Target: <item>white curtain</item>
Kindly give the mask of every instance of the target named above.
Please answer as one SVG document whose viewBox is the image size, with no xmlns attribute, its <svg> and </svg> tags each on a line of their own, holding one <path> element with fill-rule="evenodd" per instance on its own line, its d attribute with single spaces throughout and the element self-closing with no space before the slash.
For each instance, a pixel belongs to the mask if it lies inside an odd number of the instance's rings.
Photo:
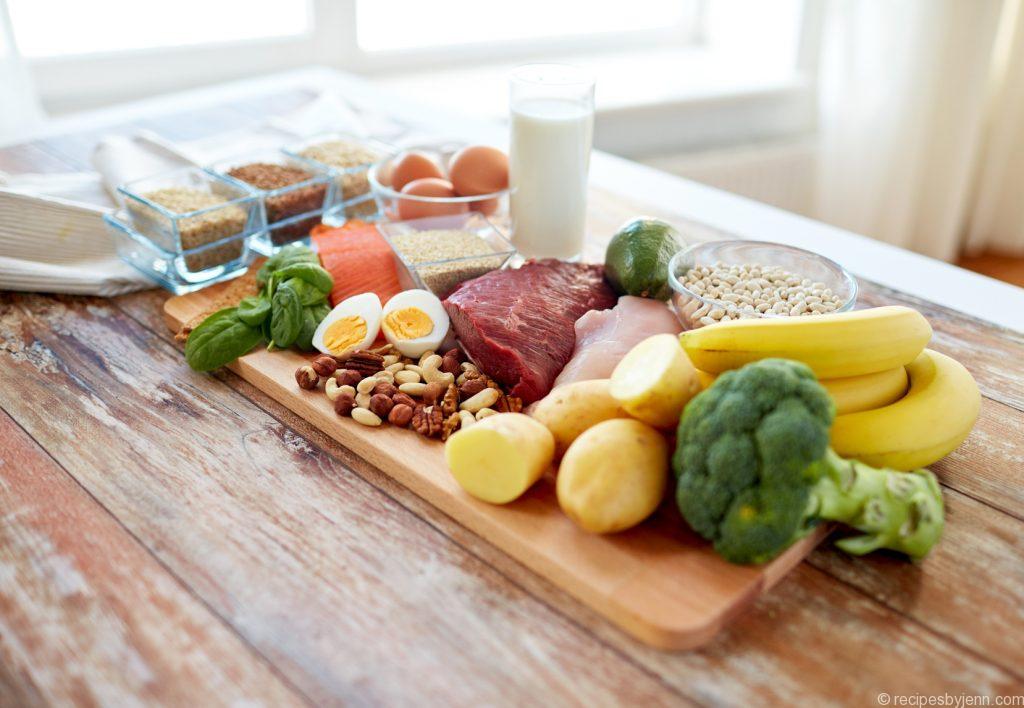
<svg viewBox="0 0 1024 708">
<path fill-rule="evenodd" d="M 6 0 L 0 0 L 0 140 L 39 121 L 43 117 L 26 68 L 18 52 L 15 42 Z"/>
<path fill-rule="evenodd" d="M 825 0 L 820 62 L 820 153 L 816 203 L 818 219 L 944 260 L 954 260 L 962 251 L 991 248 L 1024 253 L 1024 57 L 1022 0 Z"/>
</svg>

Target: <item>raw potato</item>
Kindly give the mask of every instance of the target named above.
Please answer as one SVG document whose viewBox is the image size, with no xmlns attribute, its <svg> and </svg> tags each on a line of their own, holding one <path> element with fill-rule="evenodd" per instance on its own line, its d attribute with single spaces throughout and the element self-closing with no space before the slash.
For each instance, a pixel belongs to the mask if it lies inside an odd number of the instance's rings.
<svg viewBox="0 0 1024 708">
<path fill-rule="evenodd" d="M 666 487 L 669 463 L 669 446 L 663 435 L 651 426 L 636 420 L 614 419 L 602 422 L 587 430 L 570 446 L 561 463 L 557 478 L 557 497 L 562 510 L 583 529 L 595 533 L 612 533 L 635 526 L 649 516 L 661 502 Z"/>
<path fill-rule="evenodd" d="M 555 437 L 555 458 L 561 458 L 574 440 L 586 430 L 600 422 L 615 418 L 627 418 L 627 414 L 609 392 L 610 381 L 606 379 L 573 382 L 556 388 L 534 406 L 531 416 L 545 425 Z"/>
<path fill-rule="evenodd" d="M 692 397 L 703 389 L 696 370 L 682 348 L 677 337 L 671 334 L 658 334 L 644 340 L 635 346 L 617 365 L 611 377 L 610 393 L 630 415 L 653 426 L 664 429 L 672 428 L 677 425 L 683 409 Z"/>
<path fill-rule="evenodd" d="M 445 444 L 445 456 L 452 475 L 467 493 L 481 500 L 496 504 L 505 504 L 518 498 L 543 475 L 552 462 L 555 444 L 551 432 L 539 422 L 521 413 L 499 413 L 479 420 L 473 425 L 452 435 Z"/>
</svg>

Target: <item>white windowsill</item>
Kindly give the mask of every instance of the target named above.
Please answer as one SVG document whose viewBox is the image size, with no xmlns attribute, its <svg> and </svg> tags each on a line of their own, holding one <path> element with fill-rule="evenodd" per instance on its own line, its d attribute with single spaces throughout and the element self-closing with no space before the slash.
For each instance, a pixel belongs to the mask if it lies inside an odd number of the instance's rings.
<svg viewBox="0 0 1024 708">
<path fill-rule="evenodd" d="M 813 93 L 806 80 L 790 68 L 774 67 L 771 62 L 760 63 L 697 47 L 621 52 L 571 57 L 564 60 L 590 69 L 597 78 L 595 143 L 600 149 L 634 158 L 803 134 L 813 130 Z M 413 100 L 435 105 L 478 119 L 504 120 L 507 113 L 507 76 L 517 63 L 491 63 L 465 68 L 369 76 L 374 83 Z"/>
</svg>

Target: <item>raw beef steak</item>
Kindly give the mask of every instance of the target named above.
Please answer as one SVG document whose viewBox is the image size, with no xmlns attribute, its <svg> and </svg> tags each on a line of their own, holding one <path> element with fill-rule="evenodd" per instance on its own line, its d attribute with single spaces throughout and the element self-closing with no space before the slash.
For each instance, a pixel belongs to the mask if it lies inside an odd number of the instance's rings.
<svg viewBox="0 0 1024 708">
<path fill-rule="evenodd" d="M 468 356 L 486 373 L 528 404 L 549 393 L 556 377 L 573 354 L 575 343 L 574 322 L 588 311 L 607 309 L 615 304 L 616 298 L 611 288 L 603 279 L 603 266 L 547 260 L 527 261 L 520 269 L 495 271 L 461 284 L 443 303 L 451 319 L 452 327 Z"/>
</svg>

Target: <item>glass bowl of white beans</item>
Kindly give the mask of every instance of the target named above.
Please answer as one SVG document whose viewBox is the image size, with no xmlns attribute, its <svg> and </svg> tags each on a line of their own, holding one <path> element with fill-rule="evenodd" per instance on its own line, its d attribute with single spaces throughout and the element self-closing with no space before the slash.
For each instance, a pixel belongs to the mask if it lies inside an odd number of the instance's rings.
<svg viewBox="0 0 1024 708">
<path fill-rule="evenodd" d="M 669 282 L 672 289 L 672 305 L 684 329 L 689 330 L 729 320 L 771 317 L 810 316 L 847 311 L 855 306 L 858 287 L 855 278 L 836 262 L 809 251 L 776 243 L 740 240 L 699 242 L 676 254 L 669 262 Z"/>
</svg>

